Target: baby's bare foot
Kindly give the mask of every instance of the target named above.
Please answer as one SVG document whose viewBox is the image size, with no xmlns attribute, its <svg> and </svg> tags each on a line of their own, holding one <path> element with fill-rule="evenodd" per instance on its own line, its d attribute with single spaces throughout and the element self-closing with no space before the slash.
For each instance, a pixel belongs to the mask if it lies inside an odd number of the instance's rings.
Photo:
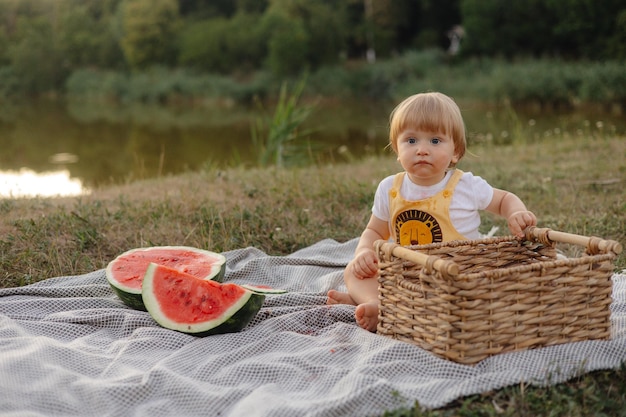
<svg viewBox="0 0 626 417">
<path fill-rule="evenodd" d="M 339 304 L 343 304 L 356 305 L 356 304 L 348 293 L 341 292 L 334 290 L 330 290 L 327 294 L 328 298 L 327 303 L 328 305 Z"/>
<path fill-rule="evenodd" d="M 378 321 L 378 302 L 371 302 L 369 303 L 365 303 L 358 305 L 355 311 L 355 318 L 358 325 L 363 328 L 372 332 L 376 332 Z"/>
</svg>

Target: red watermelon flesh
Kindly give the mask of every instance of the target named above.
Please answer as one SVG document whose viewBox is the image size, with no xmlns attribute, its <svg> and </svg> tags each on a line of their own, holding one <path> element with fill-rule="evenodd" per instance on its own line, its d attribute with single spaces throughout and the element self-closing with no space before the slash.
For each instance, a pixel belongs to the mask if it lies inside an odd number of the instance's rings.
<svg viewBox="0 0 626 417">
<path fill-rule="evenodd" d="M 196 279 L 189 279 L 181 274 L 161 266 L 155 272 L 153 283 L 153 291 L 162 295 L 158 300 L 162 314 L 169 319 L 179 322 L 196 323 L 217 318 L 234 305 L 246 294 L 246 290 L 239 286 L 231 283 L 221 284 L 211 281 L 204 281 Z"/>
<path fill-rule="evenodd" d="M 231 283 L 222 284 L 214 281 L 199 279 L 189 274 L 162 265 L 150 264 L 143 281 L 143 290 L 142 295 L 145 306 L 157 323 L 166 328 L 192 334 L 203 335 L 238 331 L 247 325 L 261 308 L 264 300 L 264 295 L 254 293 L 238 285 Z"/>
<path fill-rule="evenodd" d="M 108 264 L 106 271 L 107 280 L 123 302 L 133 308 L 145 310 L 141 296 L 143 278 L 149 264 L 154 263 L 164 265 L 200 278 L 221 281 L 224 275 L 226 259 L 223 255 L 208 251 L 191 247 L 179 246 L 159 246 L 153 247 L 133 249 L 121 254 Z"/>
<path fill-rule="evenodd" d="M 206 277 L 212 274 L 218 259 L 216 258 L 210 258 L 197 251 L 187 249 L 170 247 L 156 247 L 143 250 L 134 250 L 124 256 L 123 255 L 114 260 L 111 267 L 111 271 L 119 277 L 118 282 L 126 284 L 128 287 L 140 289 L 143 277 L 149 264 L 153 262 L 162 265 L 181 271 L 200 278 Z"/>
</svg>

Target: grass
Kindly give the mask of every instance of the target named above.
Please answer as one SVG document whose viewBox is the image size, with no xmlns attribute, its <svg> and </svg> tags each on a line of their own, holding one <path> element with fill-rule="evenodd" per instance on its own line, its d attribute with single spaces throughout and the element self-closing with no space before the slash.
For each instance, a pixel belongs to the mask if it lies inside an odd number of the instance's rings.
<svg viewBox="0 0 626 417">
<path fill-rule="evenodd" d="M 102 268 L 118 254 L 131 248 L 154 245 L 190 245 L 220 252 L 252 246 L 274 255 L 285 255 L 326 238 L 344 241 L 359 235 L 368 217 L 374 191 L 379 180 L 399 169 L 393 155 L 334 165 L 316 165 L 286 169 L 271 167 L 221 170 L 207 166 L 204 171 L 98 189 L 88 196 L 58 199 L 0 200 L 0 287 L 21 286 L 51 277 L 80 274 Z M 623 191 L 626 180 L 626 140 L 622 137 L 593 134 L 568 135 L 563 133 L 526 141 L 513 133 L 504 144 L 494 145 L 495 138 L 472 135 L 469 154 L 459 163 L 460 168 L 484 177 L 494 186 L 516 192 L 538 216 L 540 226 L 578 234 L 599 236 L 626 244 L 626 196 Z M 439 410 L 403 409 L 389 411 L 388 416 L 533 416 L 624 415 L 626 408 L 626 368 L 589 373 L 552 387 L 516 386 L 459 400 Z M 496 224 L 505 230 L 503 220 L 484 215 L 483 231 Z M 623 253 L 617 260 L 616 269 L 626 269 L 626 258 Z"/>
<path fill-rule="evenodd" d="M 523 383 L 515 386 L 506 387 L 500 390 L 466 397 L 455 401 L 451 404 L 438 410 L 421 410 L 418 406 L 390 411 L 384 414 L 385 417 L 484 417 L 492 416 L 507 417 L 535 417 L 562 416 L 573 417 L 592 416 L 596 417 L 603 416 L 611 417 L 626 416 L 626 379 L 626 365 L 622 365 L 620 369 L 596 371 L 575 378 L 569 382 L 546 387 L 531 386 Z"/>
<path fill-rule="evenodd" d="M 298 104 L 298 100 L 306 83 L 304 78 L 294 87 L 294 91 L 288 91 L 287 83 L 283 83 L 280 91 L 279 98 L 272 116 L 258 117 L 251 130 L 252 143 L 258 157 L 258 165 L 264 167 L 271 165 L 281 168 L 287 166 L 294 165 L 295 161 L 290 161 L 294 155 L 298 157 L 308 154 L 302 151 L 303 146 L 300 142 L 304 142 L 308 140 L 307 136 L 310 132 L 306 130 L 303 131 L 301 126 L 313 110 L 313 106 L 306 105 L 302 106 Z M 262 110 L 264 105 L 259 103 Z"/>
</svg>

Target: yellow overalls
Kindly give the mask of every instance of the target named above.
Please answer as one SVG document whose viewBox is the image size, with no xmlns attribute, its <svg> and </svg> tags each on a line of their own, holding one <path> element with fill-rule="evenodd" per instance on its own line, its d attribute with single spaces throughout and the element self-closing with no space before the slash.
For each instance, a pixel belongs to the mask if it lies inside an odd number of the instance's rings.
<svg viewBox="0 0 626 417">
<path fill-rule="evenodd" d="M 449 207 L 456 186 L 463 175 L 463 171 L 456 169 L 445 188 L 431 197 L 416 201 L 407 201 L 400 194 L 400 190 L 405 174 L 404 172 L 396 174 L 392 187 L 389 193 L 390 201 L 389 211 L 391 216 L 390 231 L 393 238 L 400 245 L 411 245 L 435 243 L 456 240 L 467 240 L 467 238 L 460 234 L 452 224 L 449 213 Z"/>
</svg>

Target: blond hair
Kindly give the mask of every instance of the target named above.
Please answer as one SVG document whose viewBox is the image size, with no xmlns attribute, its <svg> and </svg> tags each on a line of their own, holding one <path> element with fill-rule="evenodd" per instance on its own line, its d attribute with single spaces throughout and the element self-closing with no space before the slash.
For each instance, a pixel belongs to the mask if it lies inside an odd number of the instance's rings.
<svg viewBox="0 0 626 417">
<path fill-rule="evenodd" d="M 459 107 L 449 96 L 436 92 L 429 92 L 412 95 L 400 103 L 390 114 L 390 126 L 389 139 L 391 147 L 397 153 L 397 142 L 399 134 L 408 128 L 442 133 L 452 138 L 455 146 L 455 152 L 459 160 L 464 156 L 466 149 L 466 138 L 464 122 Z"/>
</svg>

